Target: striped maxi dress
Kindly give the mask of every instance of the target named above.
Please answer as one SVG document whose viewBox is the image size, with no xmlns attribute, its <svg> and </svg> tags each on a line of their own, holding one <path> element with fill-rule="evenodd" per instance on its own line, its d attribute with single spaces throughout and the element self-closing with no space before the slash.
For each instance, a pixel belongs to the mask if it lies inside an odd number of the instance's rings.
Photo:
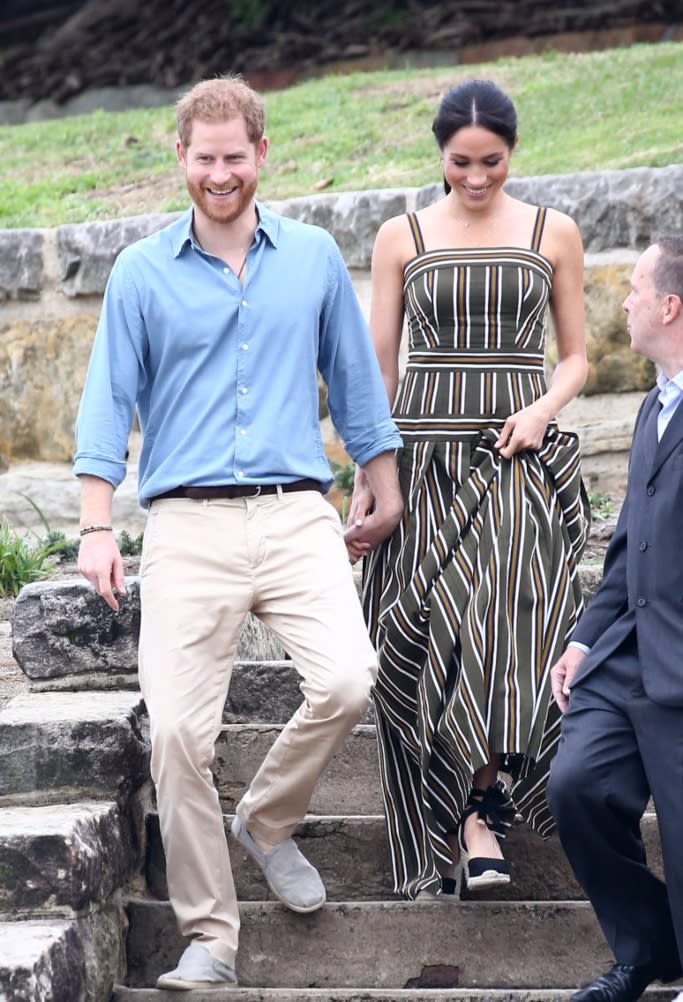
<svg viewBox="0 0 683 1002">
<path fill-rule="evenodd" d="M 546 210 L 539 208 L 530 249 L 511 247 L 425 250 L 416 216 L 409 215 L 417 252 L 404 269 L 404 296 L 409 335 L 409 360 L 393 413 L 405 443 L 397 458 L 405 508 L 403 519 L 391 537 L 364 562 L 363 601 L 367 622 L 378 653 L 379 673 L 374 693 L 382 786 L 396 890 L 410 897 L 440 888 L 440 872 L 451 859 L 446 834 L 456 830 L 477 770 L 496 753 L 503 754 L 516 810 L 544 837 L 554 826 L 544 797 L 548 770 L 559 736 L 560 715 L 551 697 L 549 669 L 561 654 L 583 606 L 577 565 L 588 535 L 590 508 L 581 478 L 578 439 L 551 422 L 540 449 L 502 460 L 494 446 L 506 418 L 545 393 L 544 354 L 552 265 L 539 251 Z"/>
</svg>

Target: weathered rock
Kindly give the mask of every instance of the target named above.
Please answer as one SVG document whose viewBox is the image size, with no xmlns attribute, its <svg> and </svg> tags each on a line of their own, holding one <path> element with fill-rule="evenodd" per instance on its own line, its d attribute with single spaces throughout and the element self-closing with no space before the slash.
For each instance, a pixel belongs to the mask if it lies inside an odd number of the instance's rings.
<svg viewBox="0 0 683 1002">
<path fill-rule="evenodd" d="M 0 301 L 9 299 L 24 300 L 31 300 L 39 297 L 43 280 L 43 248 L 44 236 L 41 230 L 22 229 L 0 231 Z"/>
<path fill-rule="evenodd" d="M 8 807 L 19 802 L 41 804 L 58 802 L 76 791 L 81 799 L 100 795 L 127 794 L 141 785 L 149 776 L 149 745 L 142 729 L 142 701 L 138 692 L 99 693 L 95 700 L 89 692 L 79 693 L 31 693 L 18 695 L 0 711 L 0 798 Z"/>
<path fill-rule="evenodd" d="M 121 598 L 119 613 L 114 613 L 84 579 L 74 579 L 33 583 L 23 588 L 16 601 L 12 615 L 13 651 L 15 658 L 30 679 L 44 679 L 66 674 L 103 673 L 114 677 L 134 673 L 137 666 L 137 647 L 140 625 L 139 579 L 126 578 L 127 595 Z"/>
<path fill-rule="evenodd" d="M 123 911 L 118 894 L 111 898 L 107 904 L 90 911 L 88 915 L 79 921 L 79 930 L 82 942 L 85 961 L 86 985 L 86 1002 L 111 1002 L 112 994 L 115 983 L 121 980 L 125 972 L 125 925 L 123 919 Z"/>
<path fill-rule="evenodd" d="M 14 321 L 0 328 L 0 454 L 4 454 L 12 461 L 29 458 L 45 461 L 68 460 L 74 453 L 74 424 L 86 371 L 96 324 L 96 316 L 84 315 L 46 320 Z"/>
<path fill-rule="evenodd" d="M 250 660 L 236 663 L 233 669 L 223 720 L 232 723 L 246 722 L 273 723 L 285 723 L 304 699 L 299 687 L 300 679 L 291 660 L 273 660 L 265 666 L 262 662 Z"/>
<path fill-rule="evenodd" d="M 114 983 L 122 976 L 123 930 L 119 906 L 111 904 L 76 920 L 25 920 L 0 923 L 0 999 L 4 1002 L 110 1002 Z"/>
<path fill-rule="evenodd" d="M 94 222 L 83 224 L 64 224 L 57 229 L 57 246 L 60 274 L 60 287 L 66 295 L 71 297 L 103 293 L 111 269 L 116 258 L 122 249 L 137 240 L 171 223 L 179 213 L 166 214 L 158 213 L 106 221 Z"/>
<path fill-rule="evenodd" d="M 300 197 L 272 204 L 283 215 L 320 226 L 333 234 L 339 246 L 347 266 L 351 268 L 368 268 L 374 241 L 378 228 L 387 218 L 407 212 L 413 206 L 415 189 L 375 189 L 364 192 L 351 192 Z"/>
<path fill-rule="evenodd" d="M 70 908 L 80 910 L 97 901 L 103 902 L 130 877 L 136 858 L 129 827 L 116 805 L 109 802 L 86 802 L 67 805 L 0 807 L 0 912 L 32 911 Z"/>
<path fill-rule="evenodd" d="M 564 175 L 552 175 L 509 179 L 505 187 L 509 193 L 533 204 L 544 205 L 563 211 L 575 220 L 581 232 L 586 252 L 597 252 L 616 248 L 643 249 L 657 232 L 680 232 L 683 227 L 683 206 L 679 195 L 683 178 L 683 165 L 675 164 L 660 168 L 640 167 L 617 171 L 587 172 Z"/>
<path fill-rule="evenodd" d="M 0 940 L 3 946 L 0 956 L 0 999 L 5 1002 L 90 1002 L 86 993 L 86 971 L 84 950 L 76 921 L 41 921 L 0 923 Z"/>
<path fill-rule="evenodd" d="M 629 290 L 629 282 L 633 267 L 633 263 L 615 264 L 590 264 L 586 267 L 584 284 L 585 290 L 587 351 L 589 367 L 588 377 L 582 392 L 586 395 L 602 393 L 621 393 L 633 391 L 648 391 L 654 384 L 656 374 L 654 364 L 648 359 L 632 351 L 625 323 L 625 316 L 622 304 Z"/>
</svg>

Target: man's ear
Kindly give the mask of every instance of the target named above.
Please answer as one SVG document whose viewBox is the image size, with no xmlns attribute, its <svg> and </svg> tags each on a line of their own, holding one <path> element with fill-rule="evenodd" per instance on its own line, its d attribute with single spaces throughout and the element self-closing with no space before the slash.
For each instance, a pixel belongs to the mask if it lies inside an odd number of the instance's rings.
<svg viewBox="0 0 683 1002">
<path fill-rule="evenodd" d="M 176 152 L 179 164 L 184 167 L 186 164 L 186 152 L 179 138 L 176 142 Z"/>
<path fill-rule="evenodd" d="M 263 136 L 256 144 L 256 162 L 258 167 L 261 167 L 265 161 L 269 145 L 267 137 Z"/>
<path fill-rule="evenodd" d="M 674 322 L 681 314 L 683 306 L 680 296 L 673 294 L 666 295 L 662 301 L 663 315 L 663 323 L 668 324 Z"/>
</svg>

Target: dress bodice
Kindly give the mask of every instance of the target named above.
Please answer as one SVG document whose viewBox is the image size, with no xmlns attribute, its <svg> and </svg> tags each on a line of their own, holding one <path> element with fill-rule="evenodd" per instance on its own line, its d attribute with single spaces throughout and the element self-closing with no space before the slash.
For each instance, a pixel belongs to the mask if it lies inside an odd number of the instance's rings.
<svg viewBox="0 0 683 1002">
<path fill-rule="evenodd" d="M 409 340 L 409 352 L 405 377 L 395 407 L 395 417 L 403 434 L 421 433 L 427 420 L 432 432 L 455 435 L 504 421 L 510 414 L 534 401 L 545 392 L 544 363 L 548 307 L 552 278 L 552 265 L 535 247 L 451 248 L 425 251 L 416 236 L 418 254 L 407 263 L 404 272 L 404 298 Z"/>
</svg>

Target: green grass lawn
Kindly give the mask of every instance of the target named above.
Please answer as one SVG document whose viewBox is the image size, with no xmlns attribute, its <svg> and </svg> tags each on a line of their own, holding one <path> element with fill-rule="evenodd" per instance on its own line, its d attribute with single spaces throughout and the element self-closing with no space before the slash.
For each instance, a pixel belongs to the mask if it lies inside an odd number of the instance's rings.
<svg viewBox="0 0 683 1002">
<path fill-rule="evenodd" d="M 680 96 L 683 92 L 683 43 L 662 43 L 581 54 L 550 53 L 475 65 L 330 76 L 265 95 L 268 113 L 267 132 L 272 146 L 260 182 L 260 198 L 279 199 L 314 193 L 317 185 L 330 192 L 421 185 L 440 180 L 438 152 L 431 134 L 431 123 L 442 91 L 462 78 L 476 76 L 494 79 L 511 95 L 518 109 L 520 141 L 512 162 L 513 174 L 529 175 L 664 165 L 683 161 L 683 134 Z M 52 121 L 0 127 L 0 227 L 42 227 L 156 211 L 165 212 L 184 208 L 187 202 L 182 175 L 176 164 L 173 108 L 102 113 Z"/>
</svg>

